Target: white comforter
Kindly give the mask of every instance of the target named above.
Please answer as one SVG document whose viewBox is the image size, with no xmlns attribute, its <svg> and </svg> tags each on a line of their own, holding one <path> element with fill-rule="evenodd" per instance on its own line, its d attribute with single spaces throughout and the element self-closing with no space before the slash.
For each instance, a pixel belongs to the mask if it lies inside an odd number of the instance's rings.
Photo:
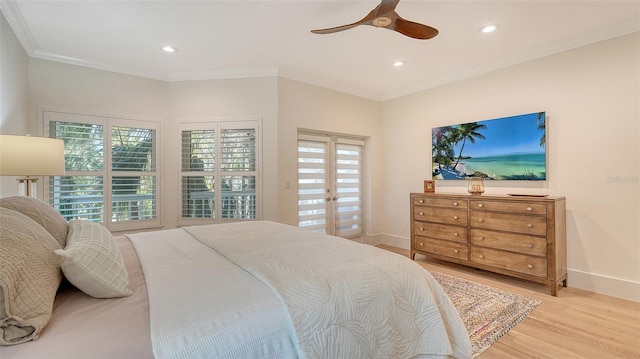
<svg viewBox="0 0 640 359">
<path fill-rule="evenodd" d="M 437 282 L 419 265 L 399 255 L 373 247 L 272 222 L 244 222 L 231 224 L 201 226 L 129 236 L 140 258 L 147 283 L 150 301 L 152 344 L 156 357 L 179 357 L 192 356 L 223 357 L 225 353 L 242 351 L 242 357 L 374 358 L 446 357 L 471 358 L 469 337 L 457 312 Z M 229 328 L 227 316 L 240 322 L 247 322 L 245 305 L 253 306 L 247 316 L 260 318 Z M 210 277 L 228 277 L 225 284 L 211 288 Z M 243 288 L 229 298 L 227 285 L 232 286 L 240 282 Z M 231 262 L 210 266 L 213 257 L 217 263 L 220 255 Z M 221 307 L 227 309 L 226 313 L 219 313 Z M 279 354 L 272 354 L 270 350 L 279 350 Z M 275 338 L 277 344 L 268 345 Z"/>
</svg>

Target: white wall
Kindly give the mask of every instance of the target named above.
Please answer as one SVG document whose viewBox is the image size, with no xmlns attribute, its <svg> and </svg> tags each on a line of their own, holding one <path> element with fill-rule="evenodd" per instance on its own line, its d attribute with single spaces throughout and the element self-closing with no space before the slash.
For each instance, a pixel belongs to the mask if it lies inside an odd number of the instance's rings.
<svg viewBox="0 0 640 359">
<path fill-rule="evenodd" d="M 0 11 L 0 134 L 20 135 L 30 133 L 34 134 L 35 127 L 29 127 L 26 120 L 27 113 L 28 93 L 27 89 L 28 57 L 22 46 L 9 25 L 3 13 Z M 0 179 L 0 198 L 17 195 L 18 191 L 17 177 L 3 175 Z"/>
<path fill-rule="evenodd" d="M 171 83 L 170 88 L 172 119 L 167 123 L 165 136 L 166 142 L 165 164 L 170 174 L 164 179 L 168 189 L 164 192 L 166 203 L 179 203 L 178 177 L 180 148 L 178 123 L 185 121 L 228 120 L 262 120 L 262 151 L 264 155 L 262 161 L 262 219 L 276 221 L 278 217 L 277 210 L 278 206 L 277 179 L 279 163 L 277 156 L 277 132 L 278 120 L 277 97 L 277 78 L 256 78 L 220 80 L 190 81 Z M 176 225 L 179 214 L 178 206 L 166 206 L 167 213 L 166 224 L 171 227 Z"/>
<path fill-rule="evenodd" d="M 161 151 L 162 224 L 165 229 L 177 226 L 179 213 L 179 195 L 178 176 L 180 147 L 179 142 L 178 122 L 185 120 L 228 119 L 261 119 L 263 152 L 267 154 L 275 154 L 277 150 L 276 142 L 277 130 L 277 82 L 275 78 L 193 81 L 171 83 L 38 59 L 29 59 L 29 104 L 30 112 L 28 122 L 32 124 L 41 121 L 37 113 L 44 109 L 49 109 L 126 118 L 159 120 L 162 124 L 160 145 Z M 273 220 L 277 219 L 277 192 L 275 188 L 278 168 L 276 155 L 266 155 L 263 161 L 263 219 Z"/>
<path fill-rule="evenodd" d="M 38 135 L 42 135 L 42 121 L 41 114 L 42 110 L 57 110 L 84 114 L 88 114 L 165 122 L 170 115 L 169 96 L 169 88 L 166 82 L 137 77 L 45 60 L 30 58 L 29 63 L 29 74 L 28 78 L 29 94 L 29 110 L 27 118 L 30 127 L 38 126 Z M 161 181 L 168 177 L 167 168 L 161 167 Z M 165 152 L 163 140 L 160 147 L 161 154 Z M 39 188 L 39 194 L 45 193 L 43 188 Z M 160 132 L 164 135 L 164 124 Z"/>
<path fill-rule="evenodd" d="M 640 301 L 640 233 L 638 224 L 640 216 L 639 170 L 640 166 L 640 35 L 636 33 L 537 60 L 385 102 L 382 106 L 382 131 L 384 135 L 383 179 L 384 198 L 381 206 L 384 232 L 390 240 L 404 239 L 403 244 L 409 246 L 409 192 L 422 192 L 423 180 L 430 178 L 431 158 L 431 127 L 540 111 L 547 111 L 548 180 L 544 184 L 527 182 L 508 183 L 504 181 L 486 182 L 486 194 L 502 194 L 517 191 L 528 193 L 541 193 L 567 197 L 568 285 Z M 466 188 L 453 181 L 436 181 L 437 192 L 464 192 Z"/>
<path fill-rule="evenodd" d="M 381 152 L 381 136 L 379 120 L 379 103 L 374 101 L 287 79 L 280 78 L 278 82 L 278 107 L 279 111 L 278 130 L 278 162 L 280 167 L 278 172 L 279 222 L 297 225 L 297 130 L 304 129 L 367 137 L 366 174 L 368 186 L 365 190 L 365 231 L 370 241 L 380 230 L 382 221 L 376 217 L 376 204 L 380 202 L 382 168 L 377 160 Z M 290 190 L 285 187 L 287 180 L 292 184 Z"/>
</svg>

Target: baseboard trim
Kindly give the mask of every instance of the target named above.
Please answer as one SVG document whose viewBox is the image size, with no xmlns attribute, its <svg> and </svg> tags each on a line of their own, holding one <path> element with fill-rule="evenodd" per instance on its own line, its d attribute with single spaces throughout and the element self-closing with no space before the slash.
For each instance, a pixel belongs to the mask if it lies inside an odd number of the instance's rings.
<svg viewBox="0 0 640 359">
<path fill-rule="evenodd" d="M 637 302 L 640 302 L 640 283 L 613 277 L 591 273 L 573 269 L 567 269 L 568 286 L 620 298 Z M 393 246 L 404 249 L 410 249 L 410 238 L 381 233 L 377 234 L 367 234 L 365 243 L 373 245 L 383 244 Z"/>
<path fill-rule="evenodd" d="M 613 277 L 585 272 L 573 269 L 568 269 L 567 274 L 568 278 L 567 282 L 568 286 L 608 295 L 637 302 L 640 302 L 640 283 Z"/>
<path fill-rule="evenodd" d="M 372 245 L 384 244 L 404 249 L 410 249 L 410 239 L 405 237 L 398 236 L 386 234 L 368 234 L 366 239 L 366 243 Z"/>
</svg>

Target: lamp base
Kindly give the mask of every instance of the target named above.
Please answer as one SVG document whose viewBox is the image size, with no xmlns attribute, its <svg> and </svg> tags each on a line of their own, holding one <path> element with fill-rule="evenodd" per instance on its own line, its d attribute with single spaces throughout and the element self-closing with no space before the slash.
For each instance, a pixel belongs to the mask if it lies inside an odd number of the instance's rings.
<svg viewBox="0 0 640 359">
<path fill-rule="evenodd" d="M 37 178 L 30 177 L 26 177 L 17 179 L 19 186 L 19 195 L 22 196 L 37 197 Z"/>
</svg>

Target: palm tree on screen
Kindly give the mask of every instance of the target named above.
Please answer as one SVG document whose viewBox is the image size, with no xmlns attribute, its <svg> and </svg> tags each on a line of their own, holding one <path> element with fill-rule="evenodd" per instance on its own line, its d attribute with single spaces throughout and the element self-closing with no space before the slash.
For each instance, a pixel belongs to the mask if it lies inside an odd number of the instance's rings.
<svg viewBox="0 0 640 359">
<path fill-rule="evenodd" d="M 546 138 L 545 129 L 546 123 L 545 113 L 540 111 L 537 115 L 536 126 L 537 124 L 537 129 L 543 131 L 543 133 L 540 139 L 539 143 L 541 147 L 545 147 L 546 143 Z"/>
<path fill-rule="evenodd" d="M 476 140 L 476 138 L 481 139 L 486 139 L 486 137 L 477 131 L 481 130 L 486 129 L 486 125 L 482 124 L 479 124 L 476 122 L 460 124 L 457 129 L 455 139 L 455 143 L 462 141 L 462 145 L 458 156 L 456 162 L 453 167 L 454 171 L 462 156 L 466 142 L 468 141 L 473 144 Z"/>
</svg>

